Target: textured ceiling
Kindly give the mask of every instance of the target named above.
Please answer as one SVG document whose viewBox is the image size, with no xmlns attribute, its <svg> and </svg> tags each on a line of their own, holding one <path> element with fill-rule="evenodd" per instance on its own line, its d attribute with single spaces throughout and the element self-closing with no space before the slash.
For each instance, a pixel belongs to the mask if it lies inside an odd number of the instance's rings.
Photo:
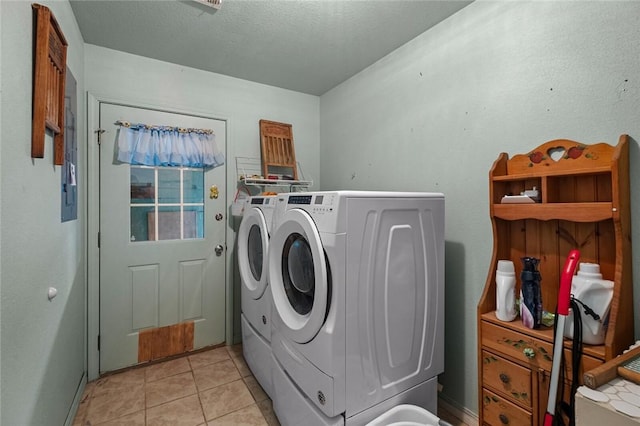
<svg viewBox="0 0 640 426">
<path fill-rule="evenodd" d="M 85 42 L 134 54 L 247 80 L 315 95 L 321 95 L 469 4 L 471 1 L 445 0 L 323 0 L 319 1 L 301 0 L 223 0 L 221 10 L 216 10 L 191 0 L 161 0 L 151 1 L 129 0 L 74 0 L 71 4 Z"/>
</svg>

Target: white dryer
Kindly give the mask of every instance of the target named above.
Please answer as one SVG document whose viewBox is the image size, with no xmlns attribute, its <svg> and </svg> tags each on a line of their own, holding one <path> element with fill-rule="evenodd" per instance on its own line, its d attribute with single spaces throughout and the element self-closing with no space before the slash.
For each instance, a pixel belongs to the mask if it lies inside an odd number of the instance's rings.
<svg viewBox="0 0 640 426">
<path fill-rule="evenodd" d="M 365 424 L 400 402 L 414 404 L 435 413 L 437 409 L 437 375 L 444 371 L 444 197 L 441 193 L 411 193 L 339 191 L 289 194 L 284 213 L 270 240 L 268 273 L 274 306 L 272 315 L 273 387 L 273 407 L 282 425 Z"/>
<path fill-rule="evenodd" d="M 270 349 L 272 298 L 271 293 L 268 288 L 267 261 L 269 245 L 269 236 L 272 231 L 272 221 L 276 198 L 272 196 L 255 196 L 248 199 L 238 233 L 238 263 L 241 280 L 241 322 L 243 341 L 243 353 L 248 365 L 256 378 L 267 394 L 271 395 L 271 347 Z"/>
</svg>

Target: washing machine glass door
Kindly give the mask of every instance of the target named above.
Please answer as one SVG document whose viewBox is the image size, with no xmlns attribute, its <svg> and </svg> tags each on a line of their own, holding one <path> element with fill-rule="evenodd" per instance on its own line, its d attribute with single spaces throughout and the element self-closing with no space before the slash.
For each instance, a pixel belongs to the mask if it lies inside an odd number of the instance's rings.
<svg viewBox="0 0 640 426">
<path fill-rule="evenodd" d="M 238 263 L 242 284 L 246 288 L 253 299 L 258 299 L 262 296 L 267 286 L 267 275 L 266 271 L 269 240 L 265 218 L 261 210 L 257 208 L 251 208 L 243 217 L 238 233 Z"/>
<path fill-rule="evenodd" d="M 302 209 L 293 209 L 286 212 L 279 226 L 274 233 L 270 241 L 269 264 L 269 279 L 275 310 L 286 327 L 284 331 L 294 341 L 305 343 L 312 339 L 323 325 L 327 309 L 329 287 L 326 261 L 319 234 L 311 217 Z"/>
</svg>

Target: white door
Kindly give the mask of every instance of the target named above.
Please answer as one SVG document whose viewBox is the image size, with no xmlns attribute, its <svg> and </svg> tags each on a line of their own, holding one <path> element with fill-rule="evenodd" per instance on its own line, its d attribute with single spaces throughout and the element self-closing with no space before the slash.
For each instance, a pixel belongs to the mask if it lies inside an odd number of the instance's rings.
<svg viewBox="0 0 640 426">
<path fill-rule="evenodd" d="M 195 169 L 175 167 L 146 167 L 114 163 L 115 144 L 118 128 L 116 121 L 214 130 L 218 147 L 225 152 L 226 122 L 219 120 L 100 102 L 100 127 L 103 131 L 100 149 L 100 372 L 106 372 L 175 353 L 175 347 L 184 343 L 184 351 L 225 342 L 225 227 L 226 221 L 225 166 L 212 169 Z M 218 195 L 214 197 L 213 186 L 217 187 Z"/>
</svg>

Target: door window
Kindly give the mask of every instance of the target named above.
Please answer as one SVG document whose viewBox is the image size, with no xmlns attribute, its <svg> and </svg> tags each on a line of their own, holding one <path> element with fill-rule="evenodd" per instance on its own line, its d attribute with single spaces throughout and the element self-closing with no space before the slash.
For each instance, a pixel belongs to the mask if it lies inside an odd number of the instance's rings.
<svg viewBox="0 0 640 426">
<path fill-rule="evenodd" d="M 131 165 L 130 170 L 130 238 L 131 242 L 166 240 L 204 238 L 204 171 L 200 169 L 168 167 L 159 167 L 137 166 Z"/>
<path fill-rule="evenodd" d="M 301 234 L 293 233 L 286 239 L 283 249 L 282 267 L 284 288 L 289 302 L 298 314 L 305 315 L 309 313 L 313 307 L 315 284 L 315 278 L 313 258 L 311 249 L 308 242 Z"/>
</svg>

